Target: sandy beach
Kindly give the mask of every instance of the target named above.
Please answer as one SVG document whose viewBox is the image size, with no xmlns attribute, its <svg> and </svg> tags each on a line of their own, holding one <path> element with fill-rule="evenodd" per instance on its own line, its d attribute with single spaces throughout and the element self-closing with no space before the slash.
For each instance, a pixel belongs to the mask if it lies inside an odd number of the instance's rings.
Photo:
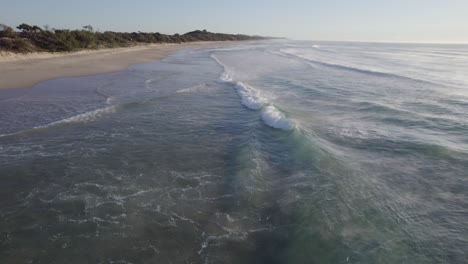
<svg viewBox="0 0 468 264">
<path fill-rule="evenodd" d="M 194 42 L 196 43 L 173 44 L 158 44 L 120 48 L 105 49 L 64 53 L 34 53 L 28 54 L 0 53 L 0 89 L 25 88 L 31 87 L 41 82 L 52 79 L 66 77 L 73 77 L 120 71 L 134 64 L 146 63 L 162 59 L 175 52 L 182 49 L 211 46 L 227 45 L 231 45 L 237 42 Z"/>
</svg>

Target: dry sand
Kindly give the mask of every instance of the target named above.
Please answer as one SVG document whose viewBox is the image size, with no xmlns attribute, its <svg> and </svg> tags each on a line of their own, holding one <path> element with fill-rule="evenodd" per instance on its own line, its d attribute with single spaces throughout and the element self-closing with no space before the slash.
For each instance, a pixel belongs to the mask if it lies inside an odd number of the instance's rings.
<svg viewBox="0 0 468 264">
<path fill-rule="evenodd" d="M 0 89 L 23 88 L 27 88 L 44 81 L 57 78 L 66 77 L 73 77 L 120 71 L 128 67 L 133 64 L 146 63 L 162 59 L 174 52 L 182 49 L 211 46 L 232 45 L 237 42 L 199 42 L 195 43 L 175 44 L 159 44 L 122 48 L 106 49 L 65 53 L 38 53 L 28 54 L 0 53 Z"/>
</svg>

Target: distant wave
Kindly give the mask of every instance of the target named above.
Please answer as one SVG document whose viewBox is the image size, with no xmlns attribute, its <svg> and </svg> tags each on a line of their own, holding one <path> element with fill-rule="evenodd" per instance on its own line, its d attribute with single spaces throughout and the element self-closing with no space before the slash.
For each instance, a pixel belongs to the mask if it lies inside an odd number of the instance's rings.
<svg viewBox="0 0 468 264">
<path fill-rule="evenodd" d="M 248 47 L 236 47 L 228 48 L 224 48 L 216 47 L 218 48 L 207 49 L 207 51 L 211 52 L 228 51 L 242 51 L 255 49 L 256 48 Z"/>
<path fill-rule="evenodd" d="M 199 91 L 199 90 L 204 88 L 207 87 L 207 84 L 201 84 L 197 85 L 187 88 L 176 91 L 176 93 L 189 93 L 197 91 Z"/>
<path fill-rule="evenodd" d="M 306 44 L 299 45 L 295 44 L 297 45 L 289 44 L 283 44 L 283 46 L 290 48 L 306 48 L 310 47 L 310 44 L 304 45 Z M 313 44 L 312 47 L 317 49 L 320 48 L 320 45 L 316 44 Z"/>
<path fill-rule="evenodd" d="M 318 44 L 314 44 L 310 46 L 310 44 L 306 45 L 298 45 L 284 44 L 282 45 L 288 48 L 297 49 L 308 49 L 312 48 L 316 50 L 317 51 L 329 53 L 336 53 L 336 52 L 331 50 L 325 49 L 320 45 Z"/>
<path fill-rule="evenodd" d="M 145 79 L 144 86 L 146 89 L 150 89 L 151 88 L 151 84 L 156 80 L 154 79 L 147 79 L 146 81 Z"/>
<path fill-rule="evenodd" d="M 415 82 L 423 83 L 433 85 L 443 85 L 429 81 L 420 79 L 391 73 L 377 71 L 366 69 L 345 65 L 326 62 L 321 61 L 312 59 L 283 50 L 280 51 L 287 55 L 295 57 L 306 61 L 312 63 L 332 68 L 350 71 L 356 72 L 368 75 L 384 77 L 391 78 L 395 78 L 403 80 L 407 80 Z"/>
<path fill-rule="evenodd" d="M 262 110 L 261 117 L 264 123 L 269 126 L 273 128 L 285 130 L 289 130 L 294 128 L 293 122 L 286 117 L 283 113 L 261 96 L 261 94 L 252 87 L 241 82 L 235 81 L 233 75 L 232 71 L 225 65 L 213 54 L 210 56 L 220 65 L 225 69 L 217 81 L 232 86 L 236 91 L 241 100 L 242 105 L 251 110 Z"/>
</svg>

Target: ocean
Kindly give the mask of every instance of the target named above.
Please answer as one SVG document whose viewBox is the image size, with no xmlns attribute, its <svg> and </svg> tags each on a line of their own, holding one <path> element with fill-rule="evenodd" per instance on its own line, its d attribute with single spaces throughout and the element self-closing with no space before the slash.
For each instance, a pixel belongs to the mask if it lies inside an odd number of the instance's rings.
<svg viewBox="0 0 468 264">
<path fill-rule="evenodd" d="M 189 49 L 178 52 L 161 61 L 133 66 L 121 72 L 74 78 L 63 78 L 40 83 L 32 89 L 0 90 L 0 263 L 417 263 L 468 263 L 468 45 L 355 43 L 278 40 L 245 43 L 229 46 Z"/>
</svg>

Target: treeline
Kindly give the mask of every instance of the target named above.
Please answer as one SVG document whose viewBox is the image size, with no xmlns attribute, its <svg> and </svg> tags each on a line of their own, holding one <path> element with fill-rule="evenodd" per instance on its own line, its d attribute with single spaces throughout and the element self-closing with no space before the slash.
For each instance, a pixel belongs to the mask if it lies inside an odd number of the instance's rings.
<svg viewBox="0 0 468 264">
<path fill-rule="evenodd" d="M 54 52 L 71 51 L 86 49 L 108 48 L 117 47 L 123 47 L 146 43 L 181 43 L 199 41 L 232 41 L 265 39 L 262 37 L 237 34 L 230 34 L 214 33 L 203 30 L 197 30 L 181 35 L 178 34 L 170 35 L 158 33 L 132 32 L 133 33 L 107 31 L 103 32 L 95 31 L 91 25 L 84 26 L 82 30 L 52 29 L 47 26 L 41 27 L 34 25 L 33 26 L 23 23 L 17 27 L 18 31 L 6 25 L 0 24 L 0 50 L 27 53 L 25 52 L 42 51 Z"/>
</svg>

